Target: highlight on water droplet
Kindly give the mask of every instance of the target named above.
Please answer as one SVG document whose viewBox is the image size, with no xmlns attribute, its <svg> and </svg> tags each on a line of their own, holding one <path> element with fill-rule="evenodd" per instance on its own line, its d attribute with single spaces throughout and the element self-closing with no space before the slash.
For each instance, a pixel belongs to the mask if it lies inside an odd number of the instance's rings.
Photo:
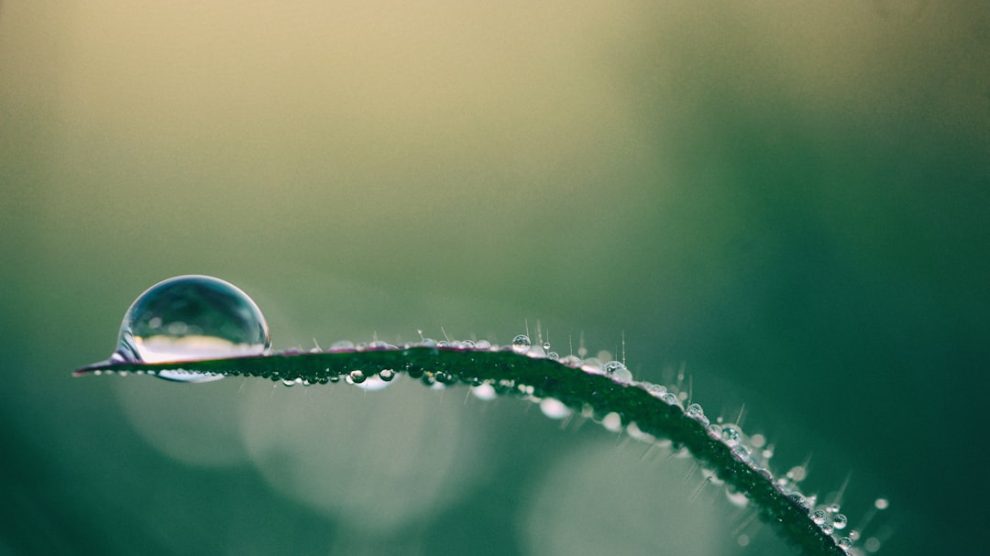
<svg viewBox="0 0 990 556">
<path fill-rule="evenodd" d="M 187 275 L 170 278 L 154 285 L 139 296 L 126 312 L 120 330 L 117 349 L 111 357 L 111 362 L 162 363 L 244 356 L 264 355 L 269 352 L 271 344 L 268 326 L 259 308 L 250 297 L 237 287 L 221 279 L 199 275 Z M 177 382 L 200 383 L 221 379 L 224 375 L 167 370 L 156 373 L 158 377 Z"/>
</svg>

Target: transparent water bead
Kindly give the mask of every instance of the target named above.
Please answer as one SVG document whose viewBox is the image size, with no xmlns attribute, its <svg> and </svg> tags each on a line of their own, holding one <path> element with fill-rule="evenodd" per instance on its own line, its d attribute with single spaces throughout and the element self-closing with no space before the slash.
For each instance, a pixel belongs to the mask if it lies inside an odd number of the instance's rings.
<svg viewBox="0 0 990 556">
<path fill-rule="evenodd" d="M 514 337 L 512 341 L 512 350 L 518 353 L 525 353 L 529 351 L 532 345 L 531 339 L 527 335 L 521 334 Z"/>
<path fill-rule="evenodd" d="M 722 438 L 725 443 L 731 447 L 739 444 L 742 435 L 739 427 L 733 424 L 727 424 L 722 427 Z"/>
<path fill-rule="evenodd" d="M 608 362 L 603 366 L 603 370 L 606 375 L 610 377 L 613 381 L 621 383 L 629 383 L 632 379 L 632 375 L 631 373 L 622 362 L 613 360 Z"/>
<path fill-rule="evenodd" d="M 259 308 L 249 296 L 232 284 L 210 276 L 188 275 L 167 279 L 149 288 L 136 299 L 125 314 L 120 330 L 117 349 L 111 357 L 111 361 L 161 363 L 243 356 L 264 355 L 270 350 L 271 342 L 268 326 Z M 156 376 L 173 381 L 195 383 L 207 382 L 220 379 L 223 375 L 172 371 L 161 371 Z"/>
<path fill-rule="evenodd" d="M 365 376 L 364 372 L 359 370 L 353 371 L 349 374 L 346 380 L 349 383 L 354 385 L 363 390 L 372 392 L 383 390 L 399 377 L 393 369 L 383 369 L 376 374 Z M 355 376 L 356 372 L 361 376 Z"/>
<path fill-rule="evenodd" d="M 686 408 L 685 412 L 687 416 L 697 421 L 706 427 L 710 424 L 709 419 L 705 416 L 704 411 L 701 405 L 696 403 L 692 403 Z"/>
</svg>

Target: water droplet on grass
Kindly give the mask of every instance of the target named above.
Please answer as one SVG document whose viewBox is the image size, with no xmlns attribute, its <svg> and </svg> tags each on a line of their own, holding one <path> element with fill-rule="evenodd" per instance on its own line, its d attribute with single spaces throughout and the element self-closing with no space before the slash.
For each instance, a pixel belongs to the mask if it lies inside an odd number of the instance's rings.
<svg viewBox="0 0 990 556">
<path fill-rule="evenodd" d="M 512 350 L 518 353 L 525 353 L 529 351 L 532 345 L 532 343 L 528 335 L 521 334 L 514 337 L 512 341 Z"/>
<path fill-rule="evenodd" d="M 604 374 L 616 382 L 623 383 L 629 383 L 632 379 L 632 375 L 631 373 L 622 362 L 613 360 L 604 364 L 603 368 Z"/>
<path fill-rule="evenodd" d="M 610 412 L 603 418 L 602 423 L 603 427 L 607 430 L 614 432 L 621 432 L 622 428 L 622 423 L 621 418 L 619 414 L 614 412 Z"/>
<path fill-rule="evenodd" d="M 738 444 L 741 438 L 741 432 L 738 426 L 731 424 L 727 424 L 722 426 L 722 438 L 725 443 L 730 446 L 734 446 Z"/>
<path fill-rule="evenodd" d="M 484 383 L 471 388 L 471 393 L 477 398 L 481 400 L 488 401 L 495 399 L 497 394 L 493 386 L 488 383 Z"/>
<path fill-rule="evenodd" d="M 362 370 L 352 370 L 346 377 L 346 381 L 350 384 L 355 384 L 360 385 L 366 381 L 366 377 Z"/>
<path fill-rule="evenodd" d="M 696 403 L 692 403 L 686 408 L 685 413 L 687 416 L 697 421 L 706 427 L 709 425 L 710 421 L 705 415 L 702 406 Z"/>
<path fill-rule="evenodd" d="M 543 414 L 549 418 L 554 419 L 561 419 L 570 415 L 572 410 L 558 400 L 553 398 L 545 398 L 540 403 L 540 408 Z"/>
<path fill-rule="evenodd" d="M 125 315 L 120 330 L 117 349 L 111 357 L 111 361 L 126 362 L 159 363 L 260 355 L 268 353 L 271 344 L 268 326 L 260 310 L 250 297 L 228 282 L 208 276 L 190 275 L 171 278 L 158 283 L 141 294 L 132 304 Z M 173 381 L 194 383 L 207 382 L 224 378 L 220 374 L 185 372 L 166 370 L 156 374 L 161 378 Z"/>
</svg>

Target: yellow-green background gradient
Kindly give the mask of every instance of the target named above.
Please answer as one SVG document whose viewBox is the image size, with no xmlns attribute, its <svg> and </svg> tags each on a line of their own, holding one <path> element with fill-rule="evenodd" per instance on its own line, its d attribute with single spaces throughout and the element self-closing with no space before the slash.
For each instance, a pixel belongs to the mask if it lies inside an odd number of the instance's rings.
<svg viewBox="0 0 990 556">
<path fill-rule="evenodd" d="M 654 381 L 683 366 L 693 378 L 694 398 L 732 420 L 745 403 L 744 428 L 775 441 L 778 471 L 811 459 L 807 489 L 827 496 L 849 478 L 844 507 L 855 528 L 878 495 L 892 501 L 863 537 L 878 536 L 887 554 L 974 554 L 987 545 L 985 478 L 990 140 L 990 11 L 984 1 L 487 2 L 3 0 L 0 14 L 0 554 L 43 553 L 132 554 L 788 554 L 788 548 L 712 486 L 695 493 L 703 478 L 688 461 L 663 457 L 593 426 L 563 428 L 520 401 L 465 399 L 465 388 L 433 393 L 406 380 L 379 394 L 339 386 L 290 389 L 251 379 L 188 387 L 145 378 L 71 380 L 71 368 L 108 356 L 124 309 L 145 287 L 172 275 L 198 273 L 220 276 L 244 288 L 267 314 L 278 349 L 349 339 L 409 340 L 425 334 L 507 340 L 538 320 L 559 352 L 583 332 L 591 349 L 615 352 L 624 333 L 633 374 Z"/>
</svg>

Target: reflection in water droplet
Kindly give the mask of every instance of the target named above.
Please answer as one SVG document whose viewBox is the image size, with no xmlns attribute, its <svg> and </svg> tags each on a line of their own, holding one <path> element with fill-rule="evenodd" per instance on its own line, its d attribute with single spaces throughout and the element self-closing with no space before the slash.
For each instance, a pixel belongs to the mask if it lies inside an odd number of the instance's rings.
<svg viewBox="0 0 990 556">
<path fill-rule="evenodd" d="M 366 377 L 362 370 L 352 370 L 346 377 L 346 381 L 350 384 L 355 384 L 360 385 L 366 381 Z"/>
<path fill-rule="evenodd" d="M 528 352 L 532 344 L 530 339 L 527 335 L 521 334 L 514 337 L 512 341 L 512 349 L 517 353 L 524 353 Z"/>
<path fill-rule="evenodd" d="M 263 355 L 269 351 L 271 343 L 267 324 L 259 308 L 245 293 L 228 282 L 207 276 L 191 275 L 171 278 L 154 285 L 139 296 L 129 308 L 122 322 L 116 352 L 111 356 L 112 361 L 157 363 L 243 356 Z M 217 380 L 223 375 L 172 371 L 160 371 L 157 376 L 172 381 L 196 383 Z"/>
</svg>

